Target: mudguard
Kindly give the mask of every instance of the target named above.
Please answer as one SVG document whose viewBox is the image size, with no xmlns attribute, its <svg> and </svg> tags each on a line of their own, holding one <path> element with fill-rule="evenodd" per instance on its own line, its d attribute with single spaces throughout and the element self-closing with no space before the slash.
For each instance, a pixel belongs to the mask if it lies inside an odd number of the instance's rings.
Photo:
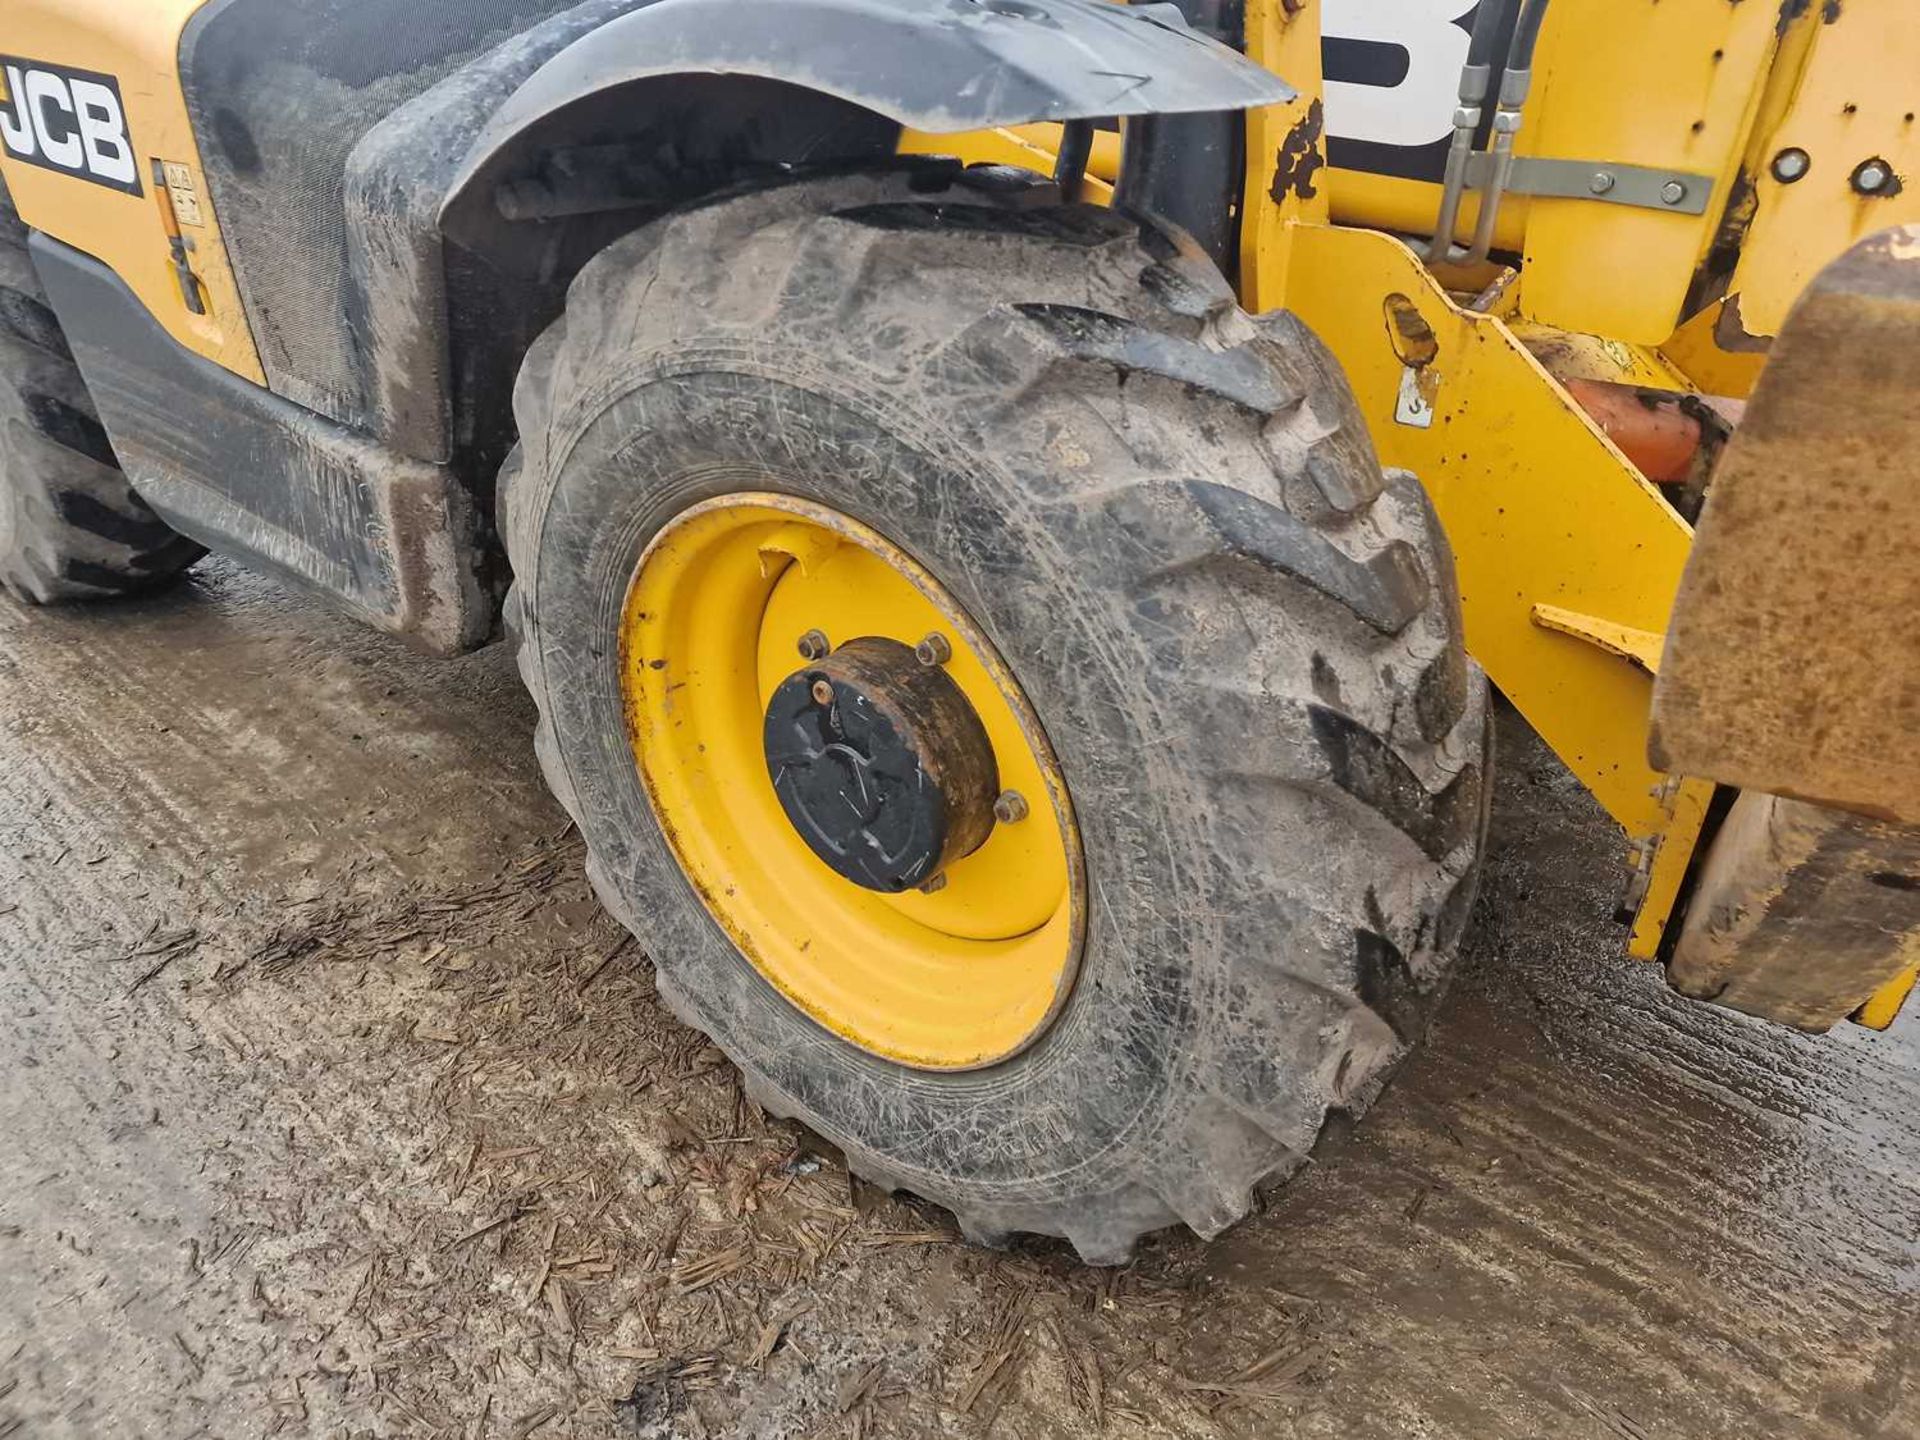
<svg viewBox="0 0 1920 1440">
<path fill-rule="evenodd" d="M 317 10 L 273 0 L 207 0 L 180 35 L 180 79 L 267 386 L 240 382 L 151 337 L 134 296 L 63 254 L 42 256 L 74 282 L 55 288 L 68 332 L 84 336 L 109 431 L 137 485 L 177 529 L 330 593 L 368 621 L 441 651 L 471 647 L 487 634 L 489 552 L 483 524 L 495 472 L 513 439 L 508 398 L 521 353 L 558 312 L 573 272 L 614 237 L 751 169 L 879 160 L 894 153 L 899 126 L 955 131 L 1037 120 L 1240 109 L 1289 97 L 1281 80 L 1189 27 L 1173 5 L 1129 8 L 1095 0 L 469 0 L 422 7 L 416 0 L 334 0 Z M 497 181 L 584 143 L 646 158 L 645 176 L 595 213 L 519 218 L 499 203 Z M 152 416 L 190 414 L 204 443 L 161 455 Z M 577 101 L 604 98 L 582 127 Z"/>
<path fill-rule="evenodd" d="M 916 130 L 947 134 L 1044 120 L 1235 110 L 1288 101 L 1294 93 L 1280 78 L 1191 28 L 1174 4 L 1125 7 L 1102 0 L 656 0 L 594 29 L 546 62 L 497 112 L 466 159 L 462 184 L 521 131 L 585 96 L 632 81 L 687 72 L 772 79 L 846 100 Z"/>
</svg>

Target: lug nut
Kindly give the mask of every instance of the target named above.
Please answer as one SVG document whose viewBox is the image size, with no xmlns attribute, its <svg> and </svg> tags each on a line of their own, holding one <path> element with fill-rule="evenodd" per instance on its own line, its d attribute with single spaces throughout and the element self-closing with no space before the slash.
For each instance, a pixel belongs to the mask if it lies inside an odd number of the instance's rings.
<svg viewBox="0 0 1920 1440">
<path fill-rule="evenodd" d="M 1852 189 L 1863 195 L 1876 195 L 1888 190 L 1894 179 L 1892 167 L 1884 160 L 1873 158 L 1862 162 L 1854 170 L 1851 179 Z"/>
<path fill-rule="evenodd" d="M 825 706 L 831 705 L 835 699 L 835 692 L 832 684 L 827 678 L 820 678 L 813 681 L 810 690 L 813 699 L 819 704 Z"/>
<path fill-rule="evenodd" d="M 931 895 L 945 888 L 948 882 L 947 877 L 944 873 L 938 873 L 928 879 L 917 887 L 920 893 Z"/>
<path fill-rule="evenodd" d="M 1810 170 L 1810 157 L 1806 151 L 1797 147 L 1789 147 L 1778 152 L 1771 161 L 1770 172 L 1777 181 L 1783 184 L 1791 184 L 1803 178 Z"/>
<path fill-rule="evenodd" d="M 831 651 L 830 641 L 824 632 L 816 628 L 808 630 L 799 639 L 797 643 L 798 652 L 803 659 L 810 662 L 816 662 L 825 658 Z"/>
<path fill-rule="evenodd" d="M 1023 796 L 1018 791 L 1008 790 L 1001 793 L 994 803 L 993 811 L 996 821 L 1005 824 L 1012 824 L 1024 820 L 1029 813 L 1029 807 Z"/>
<path fill-rule="evenodd" d="M 915 655 L 921 664 L 929 667 L 945 665 L 952 657 L 952 645 L 945 636 L 937 632 L 932 632 L 925 636 L 915 648 Z"/>
</svg>

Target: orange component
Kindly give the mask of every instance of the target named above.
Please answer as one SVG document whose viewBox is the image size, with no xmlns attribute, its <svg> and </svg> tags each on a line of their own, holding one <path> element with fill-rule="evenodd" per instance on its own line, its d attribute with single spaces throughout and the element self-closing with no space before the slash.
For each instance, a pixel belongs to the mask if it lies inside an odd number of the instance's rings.
<svg viewBox="0 0 1920 1440">
<path fill-rule="evenodd" d="M 1565 389 L 1648 480 L 1658 483 L 1677 483 L 1688 479 L 1701 444 L 1702 423 L 1682 408 L 1678 397 L 1629 385 L 1580 379 L 1564 380 Z"/>
</svg>

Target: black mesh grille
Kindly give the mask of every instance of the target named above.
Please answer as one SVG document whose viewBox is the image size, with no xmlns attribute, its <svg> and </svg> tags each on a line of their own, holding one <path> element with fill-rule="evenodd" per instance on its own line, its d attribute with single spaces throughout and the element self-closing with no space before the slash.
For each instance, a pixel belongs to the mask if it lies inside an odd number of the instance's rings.
<svg viewBox="0 0 1920 1440">
<path fill-rule="evenodd" d="M 199 12 L 182 39 L 181 70 L 210 190 L 240 281 L 252 330 L 272 390 L 349 425 L 366 423 L 364 392 L 345 317 L 349 308 L 343 178 L 348 155 L 373 125 L 463 64 L 543 19 L 574 7 L 569 0 L 215 0 Z"/>
</svg>

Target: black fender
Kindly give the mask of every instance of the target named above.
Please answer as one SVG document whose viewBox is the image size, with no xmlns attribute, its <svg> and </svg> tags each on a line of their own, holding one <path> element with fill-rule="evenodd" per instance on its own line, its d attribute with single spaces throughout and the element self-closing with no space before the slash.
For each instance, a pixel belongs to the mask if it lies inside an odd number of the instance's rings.
<svg viewBox="0 0 1920 1440">
<path fill-rule="evenodd" d="M 1282 79 L 1191 27 L 1173 3 L 1126 7 L 1106 0 L 655 0 L 607 22 L 567 46 L 533 73 L 493 116 L 469 152 L 453 189 L 460 191 L 523 131 L 593 94 L 644 79 L 687 74 L 732 75 L 782 82 L 843 100 L 906 127 L 933 133 L 954 133 L 1040 121 L 1237 110 L 1288 101 L 1295 93 Z"/>
<path fill-rule="evenodd" d="M 272 394 L 222 394 L 256 435 L 266 413 L 324 425 L 348 479 L 373 493 L 453 492 L 447 506 L 391 505 L 393 525 L 366 525 L 369 572 L 395 577 L 421 545 L 451 543 L 461 575 L 487 575 L 493 550 L 483 525 L 448 520 L 460 500 L 478 518 L 490 513 L 494 474 L 514 440 L 510 390 L 524 349 L 561 310 L 570 278 L 605 244 L 675 206 L 746 179 L 810 166 L 876 163 L 893 155 L 903 125 L 938 134 L 1035 121 L 1177 115 L 1223 125 L 1236 110 L 1291 98 L 1286 83 L 1190 25 L 1173 4 L 1128 7 L 1101 0 L 468 0 L 452 8 L 402 0 L 329 0 L 322 14 L 278 0 L 208 0 L 182 32 L 179 69 L 214 204 Z M 248 494 L 233 495 L 216 456 L 182 474 L 226 507 L 200 528 L 227 547 L 287 565 L 265 545 L 274 495 L 315 510 L 339 487 L 331 471 L 297 445 L 273 451 Z M 392 630 L 423 630 L 430 607 L 396 608 L 317 563 L 292 568 Z M 474 643 L 476 610 L 463 589 L 453 629 L 431 641 L 444 649 Z M 1204 25 L 1212 0 L 1185 0 Z"/>
</svg>

